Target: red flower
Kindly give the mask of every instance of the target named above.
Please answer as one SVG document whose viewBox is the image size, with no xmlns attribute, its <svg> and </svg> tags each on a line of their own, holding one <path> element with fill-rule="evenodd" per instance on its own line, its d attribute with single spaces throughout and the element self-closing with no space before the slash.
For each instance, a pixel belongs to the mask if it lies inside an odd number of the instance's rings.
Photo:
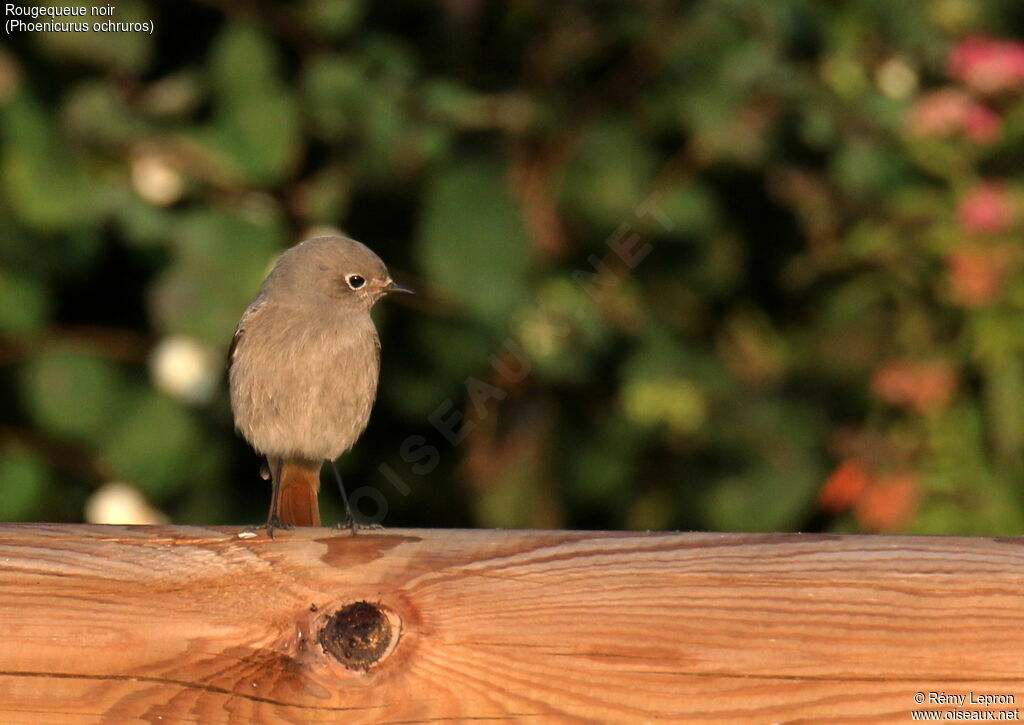
<svg viewBox="0 0 1024 725">
<path fill-rule="evenodd" d="M 847 459 L 840 463 L 838 467 L 830 474 L 819 494 L 818 501 L 821 508 L 833 513 L 838 513 L 851 507 L 857 502 L 871 482 L 871 475 L 864 465 L 857 459 Z"/>
<path fill-rule="evenodd" d="M 975 187 L 964 196 L 957 208 L 957 218 L 962 228 L 970 234 L 990 234 L 1002 232 L 1009 228 L 1014 221 L 1009 195 L 1001 184 L 988 182 Z"/>
<path fill-rule="evenodd" d="M 970 88 L 981 93 L 992 93 L 1024 87 L 1024 44 L 1013 41 L 1005 41 L 979 36 L 973 36 L 960 41 L 952 50 L 947 59 L 947 70 L 950 76 L 965 83 Z"/>
<path fill-rule="evenodd" d="M 947 271 L 952 296 L 955 302 L 966 308 L 975 308 L 987 306 L 997 301 L 1001 295 L 1006 277 L 1013 271 L 1018 254 L 1010 247 L 1005 245 L 998 247 L 963 247 L 953 251 L 947 258 Z"/>
</svg>

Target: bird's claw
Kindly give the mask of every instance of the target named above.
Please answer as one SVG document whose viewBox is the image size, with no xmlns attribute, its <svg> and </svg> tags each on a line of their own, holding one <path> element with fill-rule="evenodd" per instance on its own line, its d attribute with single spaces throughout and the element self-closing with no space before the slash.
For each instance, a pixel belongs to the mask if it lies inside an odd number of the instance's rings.
<svg viewBox="0 0 1024 725">
<path fill-rule="evenodd" d="M 383 529 L 382 525 L 375 523 L 361 523 L 356 521 L 354 517 L 347 517 L 347 520 L 343 522 L 338 522 L 334 527 L 339 530 L 349 529 L 354 537 L 361 530 L 374 530 Z"/>
<path fill-rule="evenodd" d="M 283 523 L 277 516 L 270 516 L 265 525 L 265 530 L 269 539 L 274 539 L 274 529 L 290 530 L 295 527 L 292 525 Z"/>
</svg>

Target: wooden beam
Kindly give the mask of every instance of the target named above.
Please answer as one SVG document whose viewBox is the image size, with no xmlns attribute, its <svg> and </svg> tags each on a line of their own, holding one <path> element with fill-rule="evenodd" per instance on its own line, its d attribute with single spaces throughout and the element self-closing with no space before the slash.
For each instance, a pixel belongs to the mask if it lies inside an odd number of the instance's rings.
<svg viewBox="0 0 1024 725">
<path fill-rule="evenodd" d="M 314 528 L 279 532 L 275 540 L 229 528 L 2 525 L 0 529 L 0 723 L 407 723 L 482 720 L 538 723 L 639 722 L 909 722 L 911 710 L 1018 710 L 1024 707 L 1024 541 L 1018 539 L 757 534 L 408 530 L 344 531 Z M 939 695 L 1012 696 L 1014 703 L 935 704 Z"/>
</svg>

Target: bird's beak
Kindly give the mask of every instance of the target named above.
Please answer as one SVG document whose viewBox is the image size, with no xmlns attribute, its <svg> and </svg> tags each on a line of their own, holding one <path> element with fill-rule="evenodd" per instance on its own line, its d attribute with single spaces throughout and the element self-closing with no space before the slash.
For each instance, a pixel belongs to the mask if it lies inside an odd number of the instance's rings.
<svg viewBox="0 0 1024 725">
<path fill-rule="evenodd" d="M 402 286 L 390 281 L 383 289 L 384 293 L 388 294 L 392 293 L 415 294 L 414 290 L 408 287 Z"/>
</svg>

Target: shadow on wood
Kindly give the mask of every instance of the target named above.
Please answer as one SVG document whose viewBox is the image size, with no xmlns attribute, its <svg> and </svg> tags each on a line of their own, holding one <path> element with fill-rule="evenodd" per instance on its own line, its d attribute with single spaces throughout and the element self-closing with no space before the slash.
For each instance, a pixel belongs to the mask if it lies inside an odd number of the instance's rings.
<svg viewBox="0 0 1024 725">
<path fill-rule="evenodd" d="M 1024 706 L 1024 547 L 1021 540 L 985 538 L 511 531 L 375 530 L 358 534 L 329 529 L 279 531 L 275 540 L 229 528 L 1 525 L 0 538 L 0 723 L 416 723 L 470 719 L 550 723 L 910 721 L 912 709 L 1013 710 Z M 930 693 L 1010 695 L 1017 703 L 928 704 Z"/>
</svg>

